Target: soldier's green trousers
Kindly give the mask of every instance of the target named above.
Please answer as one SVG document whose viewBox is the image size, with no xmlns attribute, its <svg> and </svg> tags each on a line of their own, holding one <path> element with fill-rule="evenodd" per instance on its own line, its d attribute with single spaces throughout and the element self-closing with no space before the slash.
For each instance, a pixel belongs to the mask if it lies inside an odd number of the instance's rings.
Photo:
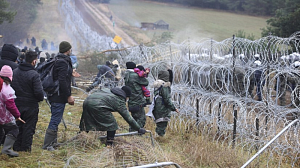
<svg viewBox="0 0 300 168">
<path fill-rule="evenodd" d="M 156 133 L 160 136 L 164 136 L 165 134 L 168 123 L 167 120 L 166 122 L 162 122 L 156 123 Z"/>
<path fill-rule="evenodd" d="M 135 113 L 131 112 L 131 114 L 132 116 L 142 129 L 145 125 L 146 121 L 146 117 L 144 107 L 143 107 L 137 112 L 133 112 Z M 132 129 L 130 125 L 129 131 L 131 131 L 129 132 L 136 131 Z"/>
</svg>

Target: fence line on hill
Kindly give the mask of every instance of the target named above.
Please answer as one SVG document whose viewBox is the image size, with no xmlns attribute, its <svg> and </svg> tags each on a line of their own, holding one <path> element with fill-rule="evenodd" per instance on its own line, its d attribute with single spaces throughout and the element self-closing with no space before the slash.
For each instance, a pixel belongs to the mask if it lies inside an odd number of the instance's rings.
<svg viewBox="0 0 300 168">
<path fill-rule="evenodd" d="M 159 70 L 173 69 L 174 77 L 172 88 L 172 96 L 176 106 L 180 108 L 181 115 L 174 115 L 170 125 L 172 129 L 185 132 L 189 129 L 197 130 L 203 134 L 211 135 L 216 140 L 231 147 L 240 146 L 249 152 L 249 157 L 252 152 L 260 148 L 292 121 L 299 117 L 299 102 L 300 72 L 298 67 L 300 62 L 299 45 L 299 31 L 287 38 L 282 38 L 271 35 L 254 41 L 234 37 L 218 42 L 211 39 L 205 39 L 199 43 L 194 43 L 187 41 L 180 44 L 166 43 L 152 47 L 138 46 L 128 49 L 128 56 L 122 57 L 123 62 L 132 61 L 151 68 L 152 74 L 149 78 L 150 84 L 156 79 Z M 287 130 L 268 150 L 270 161 L 280 158 L 278 167 L 284 162 L 296 166 L 299 156 L 300 145 L 299 140 L 299 123 Z"/>
</svg>

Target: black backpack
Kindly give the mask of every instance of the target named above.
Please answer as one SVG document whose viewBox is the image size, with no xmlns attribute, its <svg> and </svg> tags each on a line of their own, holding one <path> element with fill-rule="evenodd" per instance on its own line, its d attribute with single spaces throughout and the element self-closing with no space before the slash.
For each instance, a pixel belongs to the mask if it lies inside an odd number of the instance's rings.
<svg viewBox="0 0 300 168">
<path fill-rule="evenodd" d="M 59 88 L 59 81 L 57 80 L 54 81 L 53 78 L 53 68 L 55 64 L 58 59 L 59 58 L 55 58 L 49 61 L 50 62 L 45 62 L 41 65 L 36 68 L 38 69 L 36 69 L 40 76 L 41 82 L 42 82 L 43 90 L 48 94 L 46 95 L 50 96 L 58 92 Z"/>
</svg>

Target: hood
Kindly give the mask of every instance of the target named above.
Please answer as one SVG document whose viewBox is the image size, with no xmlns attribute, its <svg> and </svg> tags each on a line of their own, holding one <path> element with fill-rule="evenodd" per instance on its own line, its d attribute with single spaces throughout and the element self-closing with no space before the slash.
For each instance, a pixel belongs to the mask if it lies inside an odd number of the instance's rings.
<svg viewBox="0 0 300 168">
<path fill-rule="evenodd" d="M 166 82 L 169 82 L 170 78 L 169 80 L 169 71 L 159 71 L 158 74 L 158 79 L 162 80 Z"/>
<path fill-rule="evenodd" d="M 19 50 L 14 45 L 10 44 L 4 44 L 2 50 L 1 57 L 2 58 L 0 59 L 7 60 L 14 62 L 16 61 L 18 56 L 19 56 Z"/>
<path fill-rule="evenodd" d="M 115 87 L 116 88 L 112 88 L 111 91 L 112 93 L 118 96 L 122 96 L 120 97 L 124 98 L 125 102 L 126 100 L 126 94 L 121 88 Z"/>
<path fill-rule="evenodd" d="M 153 85 L 154 88 L 159 88 L 161 86 L 166 87 L 170 87 L 171 85 L 171 83 L 170 82 L 166 82 L 162 80 L 156 80 Z"/>
</svg>

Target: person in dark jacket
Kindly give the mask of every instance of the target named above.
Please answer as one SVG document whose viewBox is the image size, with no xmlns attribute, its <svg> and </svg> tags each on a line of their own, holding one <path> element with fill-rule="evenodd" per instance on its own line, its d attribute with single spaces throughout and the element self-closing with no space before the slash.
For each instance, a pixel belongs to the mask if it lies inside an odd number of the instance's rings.
<svg viewBox="0 0 300 168">
<path fill-rule="evenodd" d="M 111 64 L 108 60 L 105 65 L 97 65 L 97 69 L 99 70 L 96 78 L 95 79 L 93 84 L 87 88 L 86 89 L 87 93 L 88 92 L 97 86 L 101 83 L 101 81 L 104 77 L 109 79 L 113 81 L 114 81 L 115 77 L 115 73 L 113 71 L 110 67 Z"/>
<path fill-rule="evenodd" d="M 31 41 L 32 46 L 36 46 L 36 40 L 34 36 L 33 38 L 32 36 Z"/>
<path fill-rule="evenodd" d="M 131 95 L 131 91 L 129 87 L 124 86 L 121 88 L 116 87 L 111 89 L 105 88 L 94 93 L 87 97 L 83 104 L 83 111 L 79 127 L 81 131 L 107 131 L 107 138 L 106 145 L 112 145 L 115 135 L 118 126 L 115 118 L 112 114 L 112 112 L 118 112 L 126 121 L 128 123 L 132 126 L 132 128 L 140 133 L 144 134 L 146 132 L 145 129 L 141 128 L 139 124 L 131 117 L 126 107 L 126 99 Z"/>
<path fill-rule="evenodd" d="M 137 73 L 134 72 L 134 68 L 136 68 L 136 64 L 133 62 L 128 62 L 126 63 L 127 71 L 124 78 L 125 80 L 125 85 L 129 87 L 130 88 L 132 93 L 129 99 L 128 103 L 129 111 L 130 111 L 132 116 L 137 122 L 141 127 L 144 127 L 145 126 L 146 118 L 144 107 L 146 103 L 143 92 L 141 86 L 148 86 L 149 82 L 146 78 L 140 78 Z M 130 126 L 130 131 L 132 131 L 132 129 Z"/>
<path fill-rule="evenodd" d="M 61 121 L 65 107 L 66 103 L 71 104 L 69 105 L 74 105 L 74 99 L 71 95 L 71 84 L 72 70 L 73 72 L 70 56 L 72 51 L 71 49 L 72 47 L 70 43 L 66 41 L 62 41 L 59 46 L 59 52 L 55 59 L 57 59 L 56 63 L 54 64 L 53 73 L 53 77 L 54 81 L 57 80 L 59 81 L 59 91 L 50 96 L 48 94 L 48 99 L 51 105 L 51 117 L 50 122 L 46 131 L 43 148 L 51 151 L 54 150 L 53 146 L 57 141 L 57 136 L 58 126 Z"/>
<path fill-rule="evenodd" d="M 12 44 L 4 44 L 2 48 L 2 51 L 0 63 L 0 69 L 4 66 L 2 65 L 7 65 L 11 67 L 12 69 L 13 70 L 18 67 L 18 64 L 16 62 L 19 55 L 19 51 L 17 47 L 16 47 Z"/>
<path fill-rule="evenodd" d="M 21 114 L 21 116 L 26 122 L 25 124 L 21 122 L 17 122 L 19 129 L 19 133 L 16 141 L 14 145 L 14 151 L 31 151 L 33 136 L 35 133 L 36 126 L 38 119 L 39 107 L 38 102 L 43 101 L 44 97 L 42 86 L 39 74 L 35 71 L 34 67 L 37 62 L 37 56 L 36 52 L 30 51 L 26 52 L 25 61 L 19 64 L 19 67 L 14 70 L 13 77 L 14 79 L 12 83 L 12 86 L 15 91 L 17 97 L 15 100 L 17 106 Z"/>
</svg>

